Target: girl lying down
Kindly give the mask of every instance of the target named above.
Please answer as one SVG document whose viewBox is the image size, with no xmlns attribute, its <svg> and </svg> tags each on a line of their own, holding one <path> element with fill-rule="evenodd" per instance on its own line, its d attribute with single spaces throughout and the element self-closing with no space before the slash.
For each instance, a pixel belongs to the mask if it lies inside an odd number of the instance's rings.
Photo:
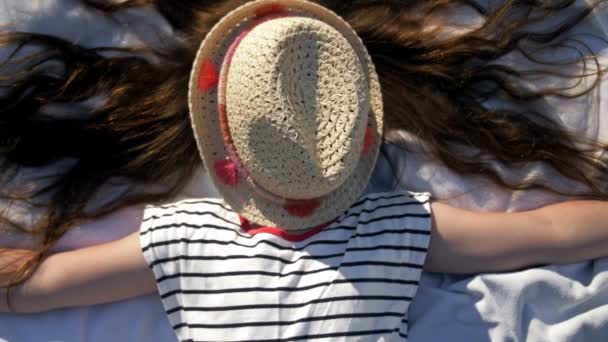
<svg viewBox="0 0 608 342">
<path fill-rule="evenodd" d="M 201 45 L 192 70 L 189 91 L 190 118 L 199 153 L 223 199 L 191 199 L 164 205 L 147 205 L 139 231 L 113 243 L 47 256 L 24 282 L 11 284 L 11 263 L 31 251 L 10 250 L 1 257 L 3 291 L 0 311 L 34 312 L 115 301 L 158 291 L 179 341 L 296 340 L 324 339 L 407 340 L 409 306 L 416 293 L 422 270 L 453 273 L 503 271 L 550 263 L 568 263 L 608 255 L 608 201 L 572 201 L 518 213 L 474 213 L 434 201 L 428 194 L 401 191 L 364 194 L 382 144 L 384 112 L 378 77 L 365 46 L 347 23 L 328 9 L 308 2 L 293 0 L 280 2 L 264 0 L 244 4 L 224 17 L 210 32 Z"/>
</svg>

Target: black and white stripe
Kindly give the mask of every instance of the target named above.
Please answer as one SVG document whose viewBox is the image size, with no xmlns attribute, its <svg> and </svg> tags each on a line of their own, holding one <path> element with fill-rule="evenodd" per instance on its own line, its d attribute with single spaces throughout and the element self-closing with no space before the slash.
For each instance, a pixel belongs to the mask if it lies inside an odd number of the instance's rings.
<svg viewBox="0 0 608 342">
<path fill-rule="evenodd" d="M 191 200 L 146 209 L 140 236 L 144 256 L 155 274 L 163 304 L 180 341 L 288 341 L 379 340 L 407 340 L 407 309 L 416 292 L 430 237 L 430 206 L 428 194 L 401 192 L 369 195 L 358 201 L 331 225 L 304 241 L 290 242 L 266 233 L 251 236 L 241 229 L 238 216 L 224 201 L 211 199 Z"/>
</svg>

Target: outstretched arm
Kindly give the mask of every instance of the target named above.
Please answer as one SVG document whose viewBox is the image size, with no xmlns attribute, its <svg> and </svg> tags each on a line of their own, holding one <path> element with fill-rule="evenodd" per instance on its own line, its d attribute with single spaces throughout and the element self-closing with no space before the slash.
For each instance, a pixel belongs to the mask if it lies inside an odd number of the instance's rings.
<svg viewBox="0 0 608 342">
<path fill-rule="evenodd" d="M 574 201 L 556 204 L 525 212 L 505 213 L 484 213 L 467 211 L 436 202 L 432 204 L 433 222 L 429 251 L 425 265 L 425 270 L 450 273 L 473 273 L 512 270 L 535 265 L 547 264 L 568 263 L 608 256 L 608 202 L 596 201 Z"/>
<path fill-rule="evenodd" d="M 156 283 L 152 271 L 148 268 L 140 249 L 138 231 L 120 240 L 114 242 L 68 252 L 54 254 L 45 259 L 40 266 L 26 282 L 13 289 L 10 294 L 12 307 L 16 312 L 23 313 L 46 311 L 57 308 L 90 305 L 116 301 L 154 292 L 156 288 Z M 7 312 L 6 289 L 2 288 L 0 292 L 0 312 Z M 10 258 L 18 253 L 27 253 L 27 251 L 15 251 L 15 253 L 3 253 L 4 257 L 0 256 L 0 263 L 4 265 L 10 264 Z M 8 281 L 0 273 L 0 283 Z"/>
<path fill-rule="evenodd" d="M 580 201 L 557 204 L 531 211 L 515 213 L 478 213 L 455 208 L 441 203 L 433 203 L 433 225 L 428 255 L 425 266 L 426 270 L 453 273 L 473 273 L 487 271 L 507 271 L 533 265 L 552 263 L 568 263 L 608 255 L 608 202 Z M 138 233 L 134 233 L 124 239 L 102 245 L 49 256 L 26 282 L 15 289 L 11 297 L 14 308 L 17 312 L 39 312 L 56 308 L 96 304 L 114 301 L 154 292 L 156 288 L 154 276 L 148 267 L 141 252 Z M 0 289 L 0 311 L 8 311 L 4 292 Z M 0 265 L 8 260 L 0 255 Z M 0 272 L 0 286 L 3 280 Z"/>
</svg>

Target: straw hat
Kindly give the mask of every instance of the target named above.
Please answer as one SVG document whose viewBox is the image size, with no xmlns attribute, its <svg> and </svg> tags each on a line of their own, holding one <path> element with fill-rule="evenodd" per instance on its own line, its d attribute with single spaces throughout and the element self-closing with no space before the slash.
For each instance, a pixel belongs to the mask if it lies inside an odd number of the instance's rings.
<svg viewBox="0 0 608 342">
<path fill-rule="evenodd" d="M 192 70 L 189 93 L 190 115 L 200 154 L 215 184 L 227 203 L 243 217 L 257 224 L 295 230 L 314 227 L 335 219 L 353 204 L 366 187 L 375 164 L 381 140 L 383 111 L 378 77 L 366 49 L 353 29 L 333 12 L 316 4 L 299 0 L 261 0 L 250 2 L 229 13 L 214 27 L 201 44 Z"/>
</svg>

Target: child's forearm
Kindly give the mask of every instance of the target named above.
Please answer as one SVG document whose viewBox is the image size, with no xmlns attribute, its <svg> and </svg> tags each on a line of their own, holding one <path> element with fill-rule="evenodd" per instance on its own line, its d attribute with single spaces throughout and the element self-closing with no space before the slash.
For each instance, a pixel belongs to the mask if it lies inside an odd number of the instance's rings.
<svg viewBox="0 0 608 342">
<path fill-rule="evenodd" d="M 608 256 L 608 202 L 602 201 L 576 201 L 560 203 L 538 209 L 536 213 L 552 223 L 554 244 L 550 250 L 543 254 L 544 258 L 543 263 L 568 263 Z"/>
<path fill-rule="evenodd" d="M 27 284 L 31 282 L 28 280 L 24 283 L 14 286 L 10 290 L 5 287 L 0 289 L 0 312 L 30 313 L 46 311 L 52 309 L 48 301 L 51 297 L 51 293 L 49 292 L 42 286 L 44 283 L 36 279 L 33 283 L 34 286 L 27 286 Z"/>
<path fill-rule="evenodd" d="M 12 287 L 10 291 L 10 300 L 8 296 L 9 291 L 7 287 L 14 282 L 17 272 L 23 263 L 31 258 L 35 253 L 34 251 L 22 249 L 18 249 L 0 248 L 0 312 L 4 312 L 11 311 L 16 309 L 16 305 L 15 301 L 20 301 L 19 294 L 23 288 L 22 284 Z M 9 305 L 9 299 L 10 301 L 10 308 Z"/>
<path fill-rule="evenodd" d="M 52 255 L 45 259 L 29 279 L 11 291 L 11 302 L 13 311 L 21 313 L 40 312 L 58 308 L 91 305 L 126 299 L 155 291 L 156 285 L 152 272 L 147 266 L 139 249 L 138 234 L 136 233 L 128 237 L 111 243 Z M 0 311 L 7 312 L 9 308 L 4 298 L 0 307 Z M 6 299 L 6 289 L 0 292 Z"/>
<path fill-rule="evenodd" d="M 579 262 L 608 255 L 608 202 L 596 201 L 577 201 L 555 204 L 527 212 L 505 213 L 487 213 L 473 212 L 456 208 L 437 202 L 433 203 L 433 229 L 429 252 L 425 266 L 427 270 L 452 273 L 469 273 L 505 271 L 542 264 Z"/>
</svg>

